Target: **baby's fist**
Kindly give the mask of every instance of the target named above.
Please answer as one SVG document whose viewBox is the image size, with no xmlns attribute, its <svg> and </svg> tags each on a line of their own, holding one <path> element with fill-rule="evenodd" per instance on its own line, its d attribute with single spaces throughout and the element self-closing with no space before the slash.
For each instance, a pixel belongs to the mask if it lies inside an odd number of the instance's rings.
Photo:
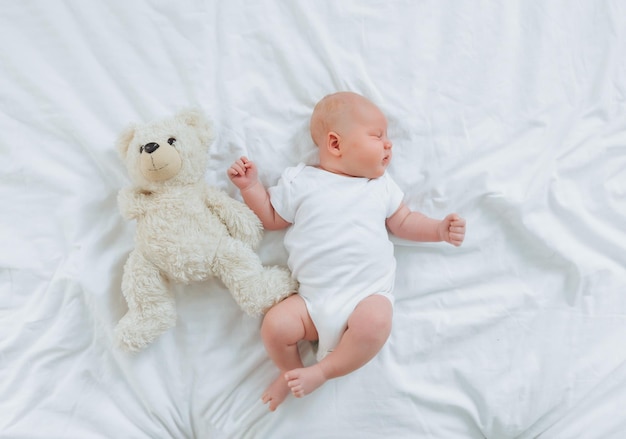
<svg viewBox="0 0 626 439">
<path fill-rule="evenodd" d="M 255 184 L 258 178 L 258 172 L 254 163 L 244 156 L 233 163 L 227 171 L 227 174 L 230 179 L 240 190 L 244 190 L 249 187 Z"/>
<path fill-rule="evenodd" d="M 460 246 L 464 240 L 465 235 L 466 223 L 465 219 L 454 213 L 446 216 L 440 223 L 440 233 L 442 240 L 456 246 Z"/>
</svg>

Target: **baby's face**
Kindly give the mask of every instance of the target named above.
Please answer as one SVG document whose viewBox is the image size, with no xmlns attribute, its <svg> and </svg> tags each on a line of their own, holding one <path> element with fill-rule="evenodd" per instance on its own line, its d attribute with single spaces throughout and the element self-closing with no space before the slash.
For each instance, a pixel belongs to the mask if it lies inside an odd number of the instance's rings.
<svg viewBox="0 0 626 439">
<path fill-rule="evenodd" d="M 392 144 L 387 135 L 387 121 L 382 112 L 374 105 L 360 105 L 352 112 L 351 119 L 342 129 L 340 133 L 342 140 L 341 150 L 342 154 L 342 166 L 345 174 L 358 177 L 377 178 L 383 175 L 391 160 L 392 154 Z"/>
</svg>

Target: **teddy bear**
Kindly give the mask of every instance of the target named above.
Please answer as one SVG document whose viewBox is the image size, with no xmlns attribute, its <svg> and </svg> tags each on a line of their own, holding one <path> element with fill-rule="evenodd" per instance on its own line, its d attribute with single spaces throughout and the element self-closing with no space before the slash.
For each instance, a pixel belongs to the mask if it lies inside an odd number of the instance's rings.
<svg viewBox="0 0 626 439">
<path fill-rule="evenodd" d="M 123 269 L 122 293 L 128 305 L 128 311 L 115 327 L 115 340 L 122 349 L 129 351 L 141 350 L 165 331 L 175 325 L 177 316 L 174 297 L 169 287 L 171 282 L 189 283 L 203 281 L 213 277 L 219 278 L 231 293 L 236 303 L 250 316 L 260 315 L 274 304 L 296 291 L 297 285 L 286 268 L 277 266 L 264 266 L 255 250 L 262 237 L 262 226 L 258 217 L 244 204 L 218 189 L 207 185 L 203 178 L 208 164 L 208 150 L 213 141 L 212 124 L 199 110 L 183 110 L 169 118 L 131 126 L 122 132 L 117 141 L 117 146 L 133 185 L 119 190 L 118 201 L 120 212 L 127 219 L 136 221 L 134 248 L 130 253 Z"/>
</svg>

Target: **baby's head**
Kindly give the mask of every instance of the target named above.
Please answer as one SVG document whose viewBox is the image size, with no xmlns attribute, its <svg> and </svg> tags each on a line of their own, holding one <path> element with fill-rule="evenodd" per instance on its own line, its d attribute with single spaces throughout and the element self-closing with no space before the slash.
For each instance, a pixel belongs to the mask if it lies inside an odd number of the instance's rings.
<svg viewBox="0 0 626 439">
<path fill-rule="evenodd" d="M 311 135 L 320 152 L 320 167 L 328 171 L 340 174 L 357 177 L 376 178 L 382 176 L 391 159 L 392 142 L 387 138 L 387 120 L 379 108 L 363 96 L 350 92 L 339 92 L 327 96 L 320 100 L 315 107 L 311 118 L 310 127 Z"/>
</svg>

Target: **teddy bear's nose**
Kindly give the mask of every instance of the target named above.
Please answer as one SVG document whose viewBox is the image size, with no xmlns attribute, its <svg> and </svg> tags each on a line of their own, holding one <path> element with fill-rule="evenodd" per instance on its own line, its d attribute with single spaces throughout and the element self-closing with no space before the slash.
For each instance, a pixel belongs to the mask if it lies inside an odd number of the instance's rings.
<svg viewBox="0 0 626 439">
<path fill-rule="evenodd" d="M 159 148 L 159 144 L 152 142 L 145 145 L 144 148 L 145 151 L 150 154 L 154 152 L 155 150 Z"/>
</svg>

